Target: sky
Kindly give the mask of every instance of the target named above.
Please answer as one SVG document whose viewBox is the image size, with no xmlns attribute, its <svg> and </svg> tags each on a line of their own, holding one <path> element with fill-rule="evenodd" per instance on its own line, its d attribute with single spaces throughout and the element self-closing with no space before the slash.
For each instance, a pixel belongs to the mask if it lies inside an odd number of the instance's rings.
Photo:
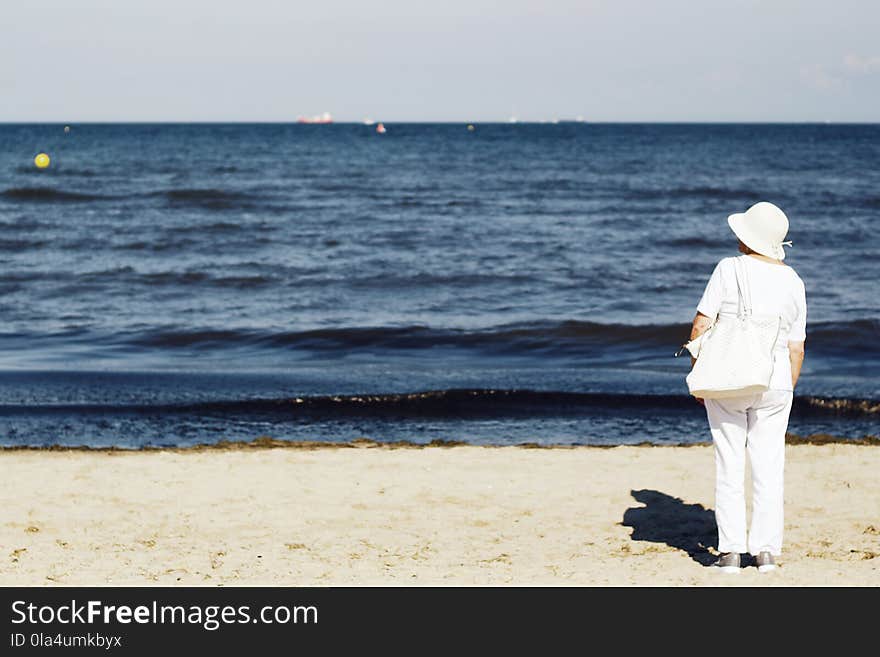
<svg viewBox="0 0 880 657">
<path fill-rule="evenodd" d="M 287 121 L 328 111 L 339 121 L 482 121 L 571 119 L 580 115 L 589 121 L 791 121 L 880 122 L 880 3 L 875 0 L 433 0 L 308 0 L 4 0 L 0 20 L 0 121 Z"/>
</svg>

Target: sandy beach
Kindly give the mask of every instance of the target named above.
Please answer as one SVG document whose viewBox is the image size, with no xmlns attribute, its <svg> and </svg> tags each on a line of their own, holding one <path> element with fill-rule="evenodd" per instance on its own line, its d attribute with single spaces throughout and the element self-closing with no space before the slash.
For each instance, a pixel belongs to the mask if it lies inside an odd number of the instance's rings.
<svg viewBox="0 0 880 657">
<path fill-rule="evenodd" d="M 880 585 L 880 488 L 876 487 L 880 448 L 868 445 L 789 445 L 786 478 L 786 547 L 781 570 L 760 576 L 753 567 L 736 576 L 724 576 L 708 567 L 715 544 L 712 449 L 708 446 L 525 449 L 520 447 L 382 447 L 367 443 L 354 446 L 311 448 L 244 448 L 129 452 L 10 450 L 0 453 L 4 481 L 0 498 L 1 585 L 709 585 Z"/>
</svg>

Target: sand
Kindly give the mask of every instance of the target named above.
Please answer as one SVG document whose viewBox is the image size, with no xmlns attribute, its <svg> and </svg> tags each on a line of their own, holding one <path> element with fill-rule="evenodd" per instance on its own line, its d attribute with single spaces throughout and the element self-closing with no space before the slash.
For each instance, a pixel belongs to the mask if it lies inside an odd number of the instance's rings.
<svg viewBox="0 0 880 657">
<path fill-rule="evenodd" d="M 0 585 L 741 585 L 880 585 L 880 447 L 833 444 L 787 446 L 786 546 L 780 570 L 760 576 L 753 567 L 730 577 L 706 566 L 716 543 L 713 512 L 713 458 L 710 446 L 527 449 L 466 447 L 392 448 L 371 446 L 324 448 L 260 448 L 132 452 L 19 450 L 0 452 L 3 484 L 0 496 Z"/>
</svg>

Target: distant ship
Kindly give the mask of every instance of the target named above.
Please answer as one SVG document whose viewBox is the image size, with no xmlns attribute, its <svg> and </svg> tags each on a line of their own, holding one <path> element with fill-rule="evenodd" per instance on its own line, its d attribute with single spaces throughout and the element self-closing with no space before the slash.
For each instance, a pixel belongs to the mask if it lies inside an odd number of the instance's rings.
<svg viewBox="0 0 880 657">
<path fill-rule="evenodd" d="M 306 124 L 330 124 L 334 122 L 332 116 L 329 112 L 325 112 L 322 114 L 309 117 L 303 116 L 299 116 L 297 119 L 297 123 Z"/>
</svg>

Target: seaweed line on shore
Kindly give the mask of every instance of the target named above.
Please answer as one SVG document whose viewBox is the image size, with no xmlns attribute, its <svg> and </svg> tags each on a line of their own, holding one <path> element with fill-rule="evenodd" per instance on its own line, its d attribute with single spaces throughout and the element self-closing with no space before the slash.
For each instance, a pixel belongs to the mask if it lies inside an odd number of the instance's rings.
<svg viewBox="0 0 880 657">
<path fill-rule="evenodd" d="M 618 447 L 702 447 L 710 445 L 709 441 L 667 443 L 659 444 L 646 441 L 629 444 L 580 444 L 568 445 L 550 444 L 544 445 L 534 442 L 530 442 L 507 445 L 478 445 L 463 441 L 436 439 L 424 444 L 406 440 L 385 442 L 364 438 L 343 442 L 315 441 L 287 441 L 265 436 L 261 436 L 249 441 L 232 441 L 222 440 L 216 443 L 201 443 L 188 446 L 162 446 L 148 445 L 136 448 L 114 446 L 96 447 L 83 445 L 13 446 L 0 446 L 0 453 L 29 451 L 42 452 L 81 452 L 136 453 L 172 452 L 179 453 L 214 451 L 241 451 L 265 449 L 288 449 L 311 450 L 338 449 L 374 449 L 379 448 L 388 450 L 465 447 L 478 447 L 492 449 L 507 447 L 523 449 L 555 450 L 564 449 L 610 449 Z M 805 436 L 786 433 L 786 445 L 824 445 L 835 444 L 869 446 L 880 446 L 880 436 L 866 435 L 859 438 L 849 438 L 827 434 L 813 434 Z"/>
</svg>

